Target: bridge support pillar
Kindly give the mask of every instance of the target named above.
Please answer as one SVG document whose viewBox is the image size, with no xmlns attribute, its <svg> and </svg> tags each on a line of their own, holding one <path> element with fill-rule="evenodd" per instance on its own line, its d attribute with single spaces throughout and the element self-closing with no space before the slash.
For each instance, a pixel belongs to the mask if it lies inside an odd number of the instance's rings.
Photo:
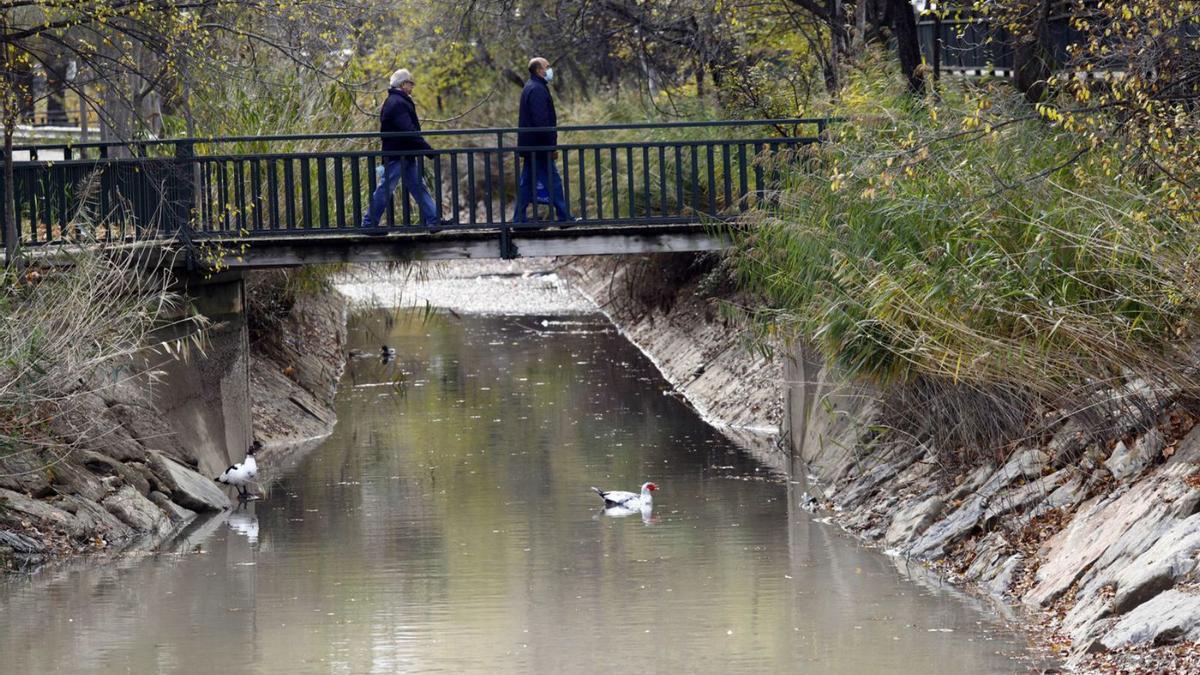
<svg viewBox="0 0 1200 675">
<path fill-rule="evenodd" d="M 215 475 L 234 461 L 240 461 L 252 438 L 249 340 L 245 312 L 245 286 L 243 273 L 230 273 L 206 279 L 195 275 L 180 278 L 178 283 L 187 305 L 179 316 L 194 313 L 207 317 L 208 325 L 202 346 L 203 356 L 192 346 L 194 358 L 180 359 L 166 354 L 156 357 L 158 370 L 162 373 L 161 381 L 153 388 L 155 403 L 166 419 L 167 427 L 175 432 L 177 442 L 200 460 L 200 470 L 207 475 Z M 167 327 L 163 331 L 176 331 L 181 338 L 186 329 Z"/>
<path fill-rule="evenodd" d="M 500 257 L 507 260 L 520 257 L 517 245 L 514 243 L 510 227 L 504 227 L 500 232 L 500 239 L 499 243 L 500 251 Z"/>
</svg>

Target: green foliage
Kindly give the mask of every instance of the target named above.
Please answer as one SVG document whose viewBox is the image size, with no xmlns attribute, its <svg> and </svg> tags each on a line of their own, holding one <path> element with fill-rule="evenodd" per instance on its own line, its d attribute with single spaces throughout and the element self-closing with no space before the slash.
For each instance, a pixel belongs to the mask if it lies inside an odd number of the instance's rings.
<svg viewBox="0 0 1200 675">
<path fill-rule="evenodd" d="M 1186 384 L 1179 337 L 1192 335 L 1200 304 L 1197 270 L 1200 238 L 1175 210 L 1161 207 L 1163 196 L 1177 189 L 1166 177 L 1117 171 L 1120 143 L 1094 144 L 1064 125 L 1048 123 L 1006 87 L 945 91 L 940 101 L 914 101 L 889 79 L 862 78 L 842 98 L 849 121 L 833 127 L 833 141 L 786 165 L 786 185 L 775 206 L 754 214 L 755 225 L 739 238 L 733 262 L 742 286 L 760 295 L 766 307 L 754 313 L 761 331 L 813 340 L 827 359 L 884 384 L 909 383 L 928 377 L 977 386 L 1012 385 L 1057 397 L 1086 383 L 1101 383 L 1131 374 Z"/>
<path fill-rule="evenodd" d="M 246 316 L 251 333 L 255 336 L 278 331 L 280 326 L 290 315 L 297 300 L 304 296 L 314 295 L 331 291 L 334 277 L 345 271 L 345 266 L 338 264 L 304 266 L 290 269 L 267 271 L 252 274 L 247 281 L 246 306 Z"/>
</svg>

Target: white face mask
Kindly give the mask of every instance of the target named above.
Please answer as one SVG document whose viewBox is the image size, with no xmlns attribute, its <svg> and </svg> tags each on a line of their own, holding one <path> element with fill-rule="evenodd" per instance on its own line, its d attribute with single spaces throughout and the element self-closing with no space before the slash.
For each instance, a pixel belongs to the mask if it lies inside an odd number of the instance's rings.
<svg viewBox="0 0 1200 675">
<path fill-rule="evenodd" d="M 554 72 L 552 67 L 547 67 L 545 74 L 545 80 L 548 82 L 552 81 Z"/>
</svg>

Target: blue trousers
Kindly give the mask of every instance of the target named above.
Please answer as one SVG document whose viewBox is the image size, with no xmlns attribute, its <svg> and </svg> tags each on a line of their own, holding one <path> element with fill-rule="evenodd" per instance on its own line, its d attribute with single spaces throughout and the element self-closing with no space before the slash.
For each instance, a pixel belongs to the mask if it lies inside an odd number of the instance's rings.
<svg viewBox="0 0 1200 675">
<path fill-rule="evenodd" d="M 524 155 L 522 162 L 522 171 L 519 179 L 517 197 L 514 213 L 511 220 L 515 223 L 527 222 L 526 211 L 529 204 L 533 202 L 536 183 L 534 179 L 535 167 L 534 157 L 536 156 L 536 165 L 537 181 L 546 186 L 559 221 L 569 221 L 574 220 L 565 198 L 561 177 L 554 162 L 548 153 L 531 153 Z"/>
<path fill-rule="evenodd" d="M 364 215 L 362 226 L 370 228 L 378 225 L 381 217 L 386 209 L 398 182 L 402 182 L 404 187 L 416 200 L 424 225 L 439 225 L 439 211 L 423 182 L 420 161 L 420 157 L 389 158 L 385 165 L 383 179 L 371 197 L 368 213 Z"/>
</svg>

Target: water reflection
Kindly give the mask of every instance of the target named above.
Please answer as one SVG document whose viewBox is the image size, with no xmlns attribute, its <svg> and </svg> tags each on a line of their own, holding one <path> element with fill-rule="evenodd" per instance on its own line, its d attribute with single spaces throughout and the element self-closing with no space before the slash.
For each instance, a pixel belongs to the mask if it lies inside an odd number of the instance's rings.
<svg viewBox="0 0 1200 675">
<path fill-rule="evenodd" d="M 372 356 L 380 343 L 396 346 L 396 359 L 352 358 L 339 395 L 339 425 L 330 439 L 281 475 L 263 500 L 198 524 L 166 551 L 104 567 L 64 567 L 0 584 L 0 646 L 5 672 L 537 672 L 716 672 L 961 673 L 1023 670 L 1006 655 L 1022 651 L 1020 643 L 972 605 L 932 584 L 922 586 L 902 576 L 889 559 L 868 551 L 796 508 L 798 490 L 740 452 L 673 397 L 645 359 L 597 317 L 557 323 L 539 318 L 410 320 L 370 317 L 352 324 L 353 346 Z M 591 485 L 637 485 L 646 479 L 664 486 L 651 513 L 599 513 Z"/>
<path fill-rule="evenodd" d="M 651 525 L 659 521 L 653 514 L 653 506 L 644 506 L 637 508 L 632 508 L 620 505 L 616 505 L 601 509 L 600 515 L 613 518 L 623 518 L 631 516 L 640 516 L 644 524 Z"/>
<path fill-rule="evenodd" d="M 244 504 L 235 511 L 229 515 L 227 522 L 230 530 L 246 538 L 250 544 L 258 544 L 259 522 L 257 516 L 248 510 Z"/>
</svg>

